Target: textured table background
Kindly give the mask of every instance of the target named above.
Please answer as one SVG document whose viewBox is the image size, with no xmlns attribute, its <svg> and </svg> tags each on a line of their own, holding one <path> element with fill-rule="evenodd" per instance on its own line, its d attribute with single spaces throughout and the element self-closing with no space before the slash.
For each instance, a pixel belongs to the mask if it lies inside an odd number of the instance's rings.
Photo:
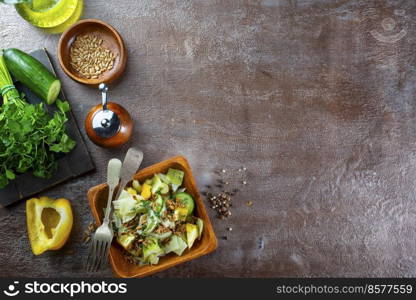
<svg viewBox="0 0 416 300">
<path fill-rule="evenodd" d="M 223 222 L 210 210 L 218 237 L 227 236 L 227 240 L 219 239 L 219 249 L 213 254 L 160 273 L 159 277 L 218 277 L 309 276 L 416 276 L 416 216 L 414 179 L 416 175 L 415 29 L 416 1 L 361 0 L 299 0 L 193 1 L 139 0 L 110 1 L 86 0 L 85 17 L 99 18 L 112 24 L 124 37 L 129 55 L 128 66 L 122 80 L 111 87 L 110 98 L 125 105 L 135 118 L 135 136 L 128 146 L 115 150 L 100 149 L 87 141 L 97 167 L 97 172 L 47 191 L 46 196 L 71 198 L 75 216 L 75 225 L 69 242 L 63 250 L 33 257 L 26 236 L 24 201 L 11 207 L 9 216 L 0 220 L 0 276 L 85 276 L 83 269 L 87 246 L 81 242 L 82 234 L 91 218 L 86 199 L 87 189 L 105 180 L 105 166 L 109 158 L 122 156 L 131 144 L 140 148 L 145 152 L 144 165 L 149 165 L 174 155 L 183 154 L 189 159 L 201 189 L 215 180 L 213 170 L 225 168 L 234 186 L 246 177 L 247 183 L 236 198 L 232 218 Z M 12 8 L 1 5 L 0 32 L 1 48 L 18 47 L 27 51 L 43 47 L 55 55 L 59 36 L 46 35 L 24 22 Z M 75 83 L 58 70 L 80 126 L 91 106 L 99 102 L 99 95 L 95 90 Z M 112 276 L 110 268 L 105 268 L 98 276 Z M 246 176 L 236 170 L 247 167 Z M 251 200 L 253 207 L 244 205 Z"/>
</svg>

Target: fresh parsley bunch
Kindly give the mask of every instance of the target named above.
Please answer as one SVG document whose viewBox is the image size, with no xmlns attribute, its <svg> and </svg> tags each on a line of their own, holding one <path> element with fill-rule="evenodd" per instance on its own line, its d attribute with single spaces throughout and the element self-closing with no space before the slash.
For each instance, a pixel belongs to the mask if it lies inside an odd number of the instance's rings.
<svg viewBox="0 0 416 300">
<path fill-rule="evenodd" d="M 76 142 L 67 135 L 65 125 L 68 120 L 66 114 L 70 109 L 69 102 L 57 100 L 56 102 L 58 109 L 52 116 L 46 111 L 43 103 L 37 104 L 31 104 L 25 101 L 14 87 L 9 73 L 7 69 L 1 51 L 0 54 L 0 89 L 4 103 L 0 107 L 0 188 L 4 187 L 20 173 L 24 173 L 31 170 L 35 176 L 43 178 L 50 178 L 57 168 L 56 153 L 67 153 L 75 147 Z"/>
</svg>

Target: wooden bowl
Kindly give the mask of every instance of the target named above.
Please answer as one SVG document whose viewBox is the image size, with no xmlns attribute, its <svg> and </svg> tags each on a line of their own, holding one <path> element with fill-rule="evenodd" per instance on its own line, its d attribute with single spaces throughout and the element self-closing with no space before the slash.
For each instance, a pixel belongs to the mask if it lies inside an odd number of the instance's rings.
<svg viewBox="0 0 416 300">
<path fill-rule="evenodd" d="M 148 167 L 138 172 L 133 178 L 142 182 L 151 177 L 156 173 L 165 173 L 170 168 L 174 168 L 179 169 L 185 172 L 184 182 L 187 192 L 191 194 L 194 198 L 196 205 L 195 215 L 204 221 L 203 233 L 201 239 L 194 244 L 190 251 L 188 248 L 181 257 L 171 253 L 161 258 L 158 265 L 139 266 L 128 262 L 123 255 L 123 248 L 114 240 L 112 244 L 109 257 L 114 274 L 119 277 L 128 278 L 133 278 L 144 277 L 167 269 L 187 261 L 194 259 L 212 252 L 217 248 L 217 240 L 211 223 L 202 200 L 199 193 L 190 167 L 186 159 L 181 156 L 177 156 Z M 103 212 L 107 201 L 108 189 L 107 184 L 101 184 L 90 189 L 88 193 L 88 200 L 94 217 L 97 224 L 100 225 L 103 218 Z"/>
<path fill-rule="evenodd" d="M 85 126 L 86 132 L 91 141 L 95 143 L 96 145 L 107 148 L 117 147 L 122 145 L 126 143 L 130 138 L 132 134 L 133 130 L 133 121 L 130 115 L 124 107 L 116 103 L 112 102 L 107 102 L 108 109 L 112 111 L 119 117 L 120 121 L 120 127 L 118 132 L 113 136 L 109 138 L 104 138 L 97 135 L 93 128 L 92 122 L 94 117 L 98 112 L 103 110 L 102 104 L 99 104 L 93 107 L 89 112 L 85 120 Z"/>
<path fill-rule="evenodd" d="M 85 84 L 95 86 L 103 82 L 108 84 L 120 77 L 126 66 L 127 56 L 123 40 L 118 32 L 110 25 L 102 21 L 94 19 L 85 19 L 74 24 L 63 33 L 59 41 L 58 50 L 58 56 L 60 64 L 64 72 L 75 81 Z M 85 34 L 89 34 L 97 36 L 103 40 L 103 46 L 112 51 L 116 56 L 113 68 L 103 73 L 96 79 L 88 79 L 84 77 L 79 73 L 70 65 L 69 60 L 70 49 L 72 44 L 78 35 L 83 35 Z"/>
</svg>

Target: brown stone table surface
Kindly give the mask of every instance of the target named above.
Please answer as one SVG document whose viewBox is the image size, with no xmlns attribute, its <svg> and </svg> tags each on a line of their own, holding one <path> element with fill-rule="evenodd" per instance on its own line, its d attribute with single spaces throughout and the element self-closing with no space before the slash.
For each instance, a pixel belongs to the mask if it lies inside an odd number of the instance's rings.
<svg viewBox="0 0 416 300">
<path fill-rule="evenodd" d="M 0 219 L 0 276 L 70 277 L 89 276 L 83 270 L 88 246 L 80 240 L 91 218 L 86 198 L 88 188 L 104 181 L 107 160 L 113 157 L 122 157 L 129 146 L 137 146 L 145 152 L 144 166 L 181 153 L 191 162 L 200 190 L 215 183 L 215 170 L 224 169 L 231 186 L 236 186 L 241 190 L 234 198 L 233 214 L 228 220 L 220 220 L 209 210 L 219 241 L 219 248 L 212 254 L 160 273 L 157 277 L 404 276 L 416 276 L 416 201 L 414 180 L 416 176 L 416 85 L 415 36 L 416 2 L 412 0 L 254 0 L 236 1 L 193 0 L 126 0 L 120 1 L 88 0 L 85 5 L 85 17 L 102 19 L 113 25 L 123 36 L 128 50 L 128 66 L 121 80 L 110 87 L 110 98 L 124 105 L 135 119 L 135 134 L 130 143 L 120 149 L 108 150 L 99 148 L 88 141 L 88 146 L 97 167 L 96 172 L 51 189 L 44 194 L 53 197 L 66 197 L 73 202 L 75 225 L 69 243 L 61 250 L 36 257 L 31 254 L 26 233 L 24 201 L 11 207 L 8 216 Z M 70 80 L 60 69 L 55 55 L 59 36 L 45 34 L 20 18 L 12 7 L 1 5 L 0 38 L 2 48 L 15 47 L 28 51 L 44 47 L 51 53 L 84 136 L 83 121 L 90 107 L 100 101 L 98 91 Z M 111 269 L 107 267 L 95 276 L 112 277 Z"/>
</svg>

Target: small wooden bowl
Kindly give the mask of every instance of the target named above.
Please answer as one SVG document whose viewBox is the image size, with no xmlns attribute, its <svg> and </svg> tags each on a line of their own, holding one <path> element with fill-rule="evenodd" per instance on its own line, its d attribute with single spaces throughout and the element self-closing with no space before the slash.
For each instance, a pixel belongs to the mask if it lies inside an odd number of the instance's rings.
<svg viewBox="0 0 416 300">
<path fill-rule="evenodd" d="M 103 82 L 107 84 L 110 83 L 120 77 L 126 66 L 127 56 L 123 40 L 118 32 L 110 25 L 102 21 L 94 19 L 85 19 L 74 24 L 63 33 L 59 41 L 58 50 L 58 56 L 60 64 L 64 72 L 75 81 L 85 84 L 95 86 Z M 103 73 L 96 79 L 87 79 L 80 74 L 70 65 L 69 61 L 70 49 L 72 44 L 78 35 L 83 35 L 85 34 L 91 34 L 103 39 L 103 46 L 112 51 L 116 56 L 113 68 L 110 70 Z"/>
<path fill-rule="evenodd" d="M 196 205 L 195 215 L 203 220 L 204 224 L 203 232 L 201 240 L 195 242 L 191 250 L 187 249 L 182 256 L 178 256 L 172 253 L 162 257 L 157 265 L 140 266 L 130 263 L 124 258 L 122 248 L 115 240 L 111 245 L 109 258 L 114 274 L 119 277 L 128 278 L 135 278 L 144 277 L 167 269 L 184 262 L 194 259 L 212 252 L 217 248 L 217 240 L 211 223 L 202 200 L 199 193 L 190 167 L 186 159 L 181 156 L 177 156 L 148 167 L 138 172 L 133 178 L 142 182 L 151 177 L 156 173 L 166 173 L 169 168 L 179 169 L 185 172 L 184 182 L 187 192 L 191 194 L 194 198 Z M 103 213 L 107 200 L 108 192 L 108 188 L 107 184 L 101 184 L 90 189 L 88 193 L 89 204 L 93 215 L 97 224 L 100 225 L 103 218 Z"/>
</svg>

